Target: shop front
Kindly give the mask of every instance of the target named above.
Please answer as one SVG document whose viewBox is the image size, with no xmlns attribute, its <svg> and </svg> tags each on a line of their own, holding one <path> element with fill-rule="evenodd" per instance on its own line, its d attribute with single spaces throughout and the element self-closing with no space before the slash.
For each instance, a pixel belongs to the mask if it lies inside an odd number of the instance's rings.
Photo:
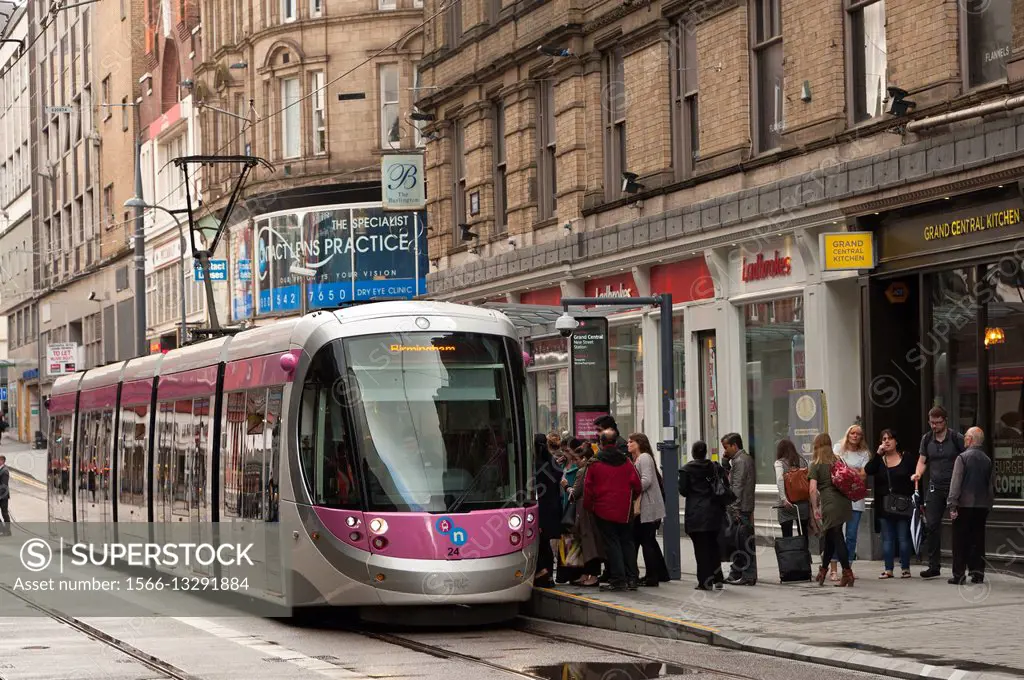
<svg viewBox="0 0 1024 680">
<path fill-rule="evenodd" d="M 997 507 L 989 521 L 989 553 L 1004 557 L 1021 554 L 1016 529 L 1024 515 L 1024 266 L 1024 239 L 1022 235 L 1024 204 L 1018 184 L 1012 184 L 863 218 L 864 226 L 875 231 L 879 247 L 879 267 L 863 282 L 865 338 L 869 368 L 863 379 L 868 432 L 891 426 L 903 433 L 903 446 L 915 451 L 927 426 L 927 410 L 940 405 L 949 413 L 949 426 L 961 432 L 974 425 L 985 432 L 985 450 L 994 458 Z M 942 545 L 949 549 L 948 529 Z"/>
</svg>

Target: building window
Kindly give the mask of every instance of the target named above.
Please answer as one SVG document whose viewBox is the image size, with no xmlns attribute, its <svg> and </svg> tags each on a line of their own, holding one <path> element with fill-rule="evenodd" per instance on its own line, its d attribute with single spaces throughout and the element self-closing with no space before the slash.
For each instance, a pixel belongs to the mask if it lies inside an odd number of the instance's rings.
<svg viewBox="0 0 1024 680">
<path fill-rule="evenodd" d="M 413 7 L 416 8 L 423 8 L 423 0 L 413 0 Z"/>
<path fill-rule="evenodd" d="M 380 67 L 381 137 L 381 144 L 383 149 L 397 149 L 400 145 L 399 110 L 399 68 L 397 64 L 388 64 Z"/>
<path fill-rule="evenodd" d="M 458 47 L 462 33 L 462 0 L 453 0 L 444 15 L 444 26 L 445 46 L 451 49 Z"/>
<path fill-rule="evenodd" d="M 310 15 L 314 18 L 322 16 L 323 8 L 323 0 L 311 0 L 310 9 Z"/>
<path fill-rule="evenodd" d="M 537 110 L 539 153 L 538 161 L 539 203 L 539 219 L 544 220 L 554 217 L 556 213 L 557 201 L 556 143 L 554 83 L 549 79 L 544 79 L 540 84 Z"/>
<path fill-rule="evenodd" d="M 1013 4 L 1007 0 L 965 0 L 961 6 L 961 14 L 966 25 L 966 55 L 968 79 L 968 86 L 972 88 L 1006 79 L 1006 61 L 1011 52 L 1013 25 L 1012 10 Z"/>
<path fill-rule="evenodd" d="M 788 436 L 789 390 L 805 388 L 805 346 L 802 295 L 744 305 L 747 382 L 747 401 L 749 430 L 744 442 L 747 451 L 755 458 L 757 478 L 767 480 L 774 479 L 773 463 L 775 443 Z"/>
<path fill-rule="evenodd" d="M 300 114 L 301 108 L 299 104 L 300 90 L 298 78 L 290 78 L 281 80 L 281 101 L 283 110 L 282 121 L 282 158 L 295 158 L 301 155 Z"/>
<path fill-rule="evenodd" d="M 642 345 L 640 324 L 638 323 L 608 329 L 611 342 L 609 357 L 611 370 L 609 392 L 611 413 L 621 431 L 640 432 L 644 431 L 644 410 Z"/>
<path fill-rule="evenodd" d="M 283 22 L 290 22 L 296 20 L 296 0 L 281 0 L 281 14 Z"/>
<path fill-rule="evenodd" d="M 605 190 L 606 200 L 615 200 L 622 195 L 622 174 L 627 170 L 626 161 L 626 119 L 624 65 L 622 49 L 617 46 L 605 54 L 602 74 L 604 96 L 603 109 L 605 131 L 604 136 Z"/>
<path fill-rule="evenodd" d="M 115 219 L 114 213 L 112 212 L 113 198 L 113 184 L 108 184 L 103 190 L 102 196 L 103 206 L 103 213 L 102 218 L 108 229 L 109 228 L 113 227 Z"/>
<path fill-rule="evenodd" d="M 111 107 L 109 106 L 110 102 L 110 77 L 108 74 L 101 82 L 101 89 L 102 103 L 104 106 L 104 114 L 103 121 L 109 120 L 112 116 Z"/>
<path fill-rule="evenodd" d="M 672 31 L 670 62 L 671 76 L 673 162 L 677 177 L 681 179 L 691 175 L 699 150 L 698 69 L 696 35 L 694 26 L 681 18 L 675 24 Z"/>
<path fill-rule="evenodd" d="M 487 15 L 488 21 L 491 25 L 495 25 L 499 20 L 502 7 L 502 0 L 486 0 Z"/>
<path fill-rule="evenodd" d="M 850 28 L 850 43 L 853 51 L 851 57 L 853 82 L 852 87 L 854 123 L 883 116 L 888 81 L 885 18 L 885 0 L 868 0 L 859 2 L 849 1 L 848 15 Z"/>
<path fill-rule="evenodd" d="M 757 152 L 764 153 L 780 146 L 781 135 L 784 130 L 783 45 L 781 22 L 781 0 L 752 0 L 752 21 L 751 34 L 753 38 L 752 53 L 755 82 L 752 90 L 755 121 L 754 129 Z"/>
<path fill-rule="evenodd" d="M 325 98 L 325 76 L 323 71 L 316 71 L 311 75 L 312 129 L 313 154 L 322 154 L 326 152 Z"/>
<path fill-rule="evenodd" d="M 452 153 L 452 169 L 453 185 L 452 189 L 453 203 L 452 215 L 453 219 L 453 238 L 455 247 L 463 246 L 462 231 L 462 225 L 466 225 L 466 215 L 465 194 L 466 184 L 464 155 L 464 133 L 462 121 L 458 120 L 453 122 Z"/>
<path fill-rule="evenodd" d="M 493 126 L 494 184 L 495 230 L 499 235 L 507 232 L 508 222 L 507 181 L 506 168 L 507 168 L 505 138 L 505 114 L 503 102 L 499 100 L 494 105 Z"/>
<path fill-rule="evenodd" d="M 397 0 L 378 0 L 378 6 L 379 10 L 393 10 L 397 9 Z"/>
</svg>

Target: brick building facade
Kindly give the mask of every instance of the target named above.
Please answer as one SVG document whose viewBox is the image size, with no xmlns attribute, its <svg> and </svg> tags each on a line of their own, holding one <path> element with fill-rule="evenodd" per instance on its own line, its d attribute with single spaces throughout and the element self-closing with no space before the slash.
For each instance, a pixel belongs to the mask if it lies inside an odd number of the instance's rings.
<svg viewBox="0 0 1024 680">
<path fill-rule="evenodd" d="M 852 422 L 863 422 L 872 443 L 883 426 L 907 429 L 909 450 L 930 406 L 944 405 L 958 430 L 976 424 L 999 435 L 990 441 L 1007 513 L 1024 512 L 1024 480 L 1013 471 L 1024 456 L 1023 407 L 1013 399 L 1013 385 L 1024 384 L 1024 344 L 1012 318 L 1021 312 L 1021 257 L 1002 258 L 1021 236 L 1019 180 L 1024 173 L 1024 20 L 1019 3 L 922 0 L 810 3 L 793 0 L 682 0 L 519 3 L 494 0 L 429 0 L 420 107 L 436 118 L 426 127 L 431 297 L 474 303 L 494 302 L 557 305 L 562 296 L 672 294 L 675 305 L 676 435 L 680 446 L 704 438 L 714 454 L 725 432 L 740 432 L 758 462 L 759 525 L 772 527 L 774 442 L 795 432 L 789 401 L 805 389 L 827 397 L 827 429 L 837 441 Z M 662 432 L 657 319 L 639 309 L 611 315 L 611 404 L 622 429 Z M 552 350 L 556 337 L 534 337 L 534 410 L 541 429 L 575 428 L 567 383 L 567 353 Z M 825 256 L 826 236 L 846 232 L 872 249 L 862 267 L 850 270 Z M 949 316 L 958 304 L 979 311 L 951 332 Z M 970 230 L 934 226 L 991 223 L 1003 226 Z M 934 335 L 940 339 L 926 352 L 915 345 Z M 907 341 L 888 343 L 893 332 Z"/>
</svg>

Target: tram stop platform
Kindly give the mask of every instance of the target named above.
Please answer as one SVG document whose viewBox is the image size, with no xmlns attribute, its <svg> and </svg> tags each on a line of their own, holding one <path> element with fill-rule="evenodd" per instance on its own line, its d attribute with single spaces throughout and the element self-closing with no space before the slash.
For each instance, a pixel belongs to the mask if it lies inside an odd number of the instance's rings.
<svg viewBox="0 0 1024 680">
<path fill-rule="evenodd" d="M 837 588 L 827 579 L 823 587 L 814 582 L 781 584 L 773 547 L 758 545 L 758 583 L 753 586 L 727 586 L 721 591 L 696 591 L 696 566 L 690 542 L 684 538 L 681 545 L 682 579 L 651 588 L 613 593 L 567 585 L 536 589 L 525 613 L 538 618 L 666 639 L 692 641 L 900 678 L 939 678 L 951 680 L 991 680 L 1024 676 L 1024 639 L 1018 633 L 1024 629 L 1024 579 L 1007 573 L 987 573 L 984 584 L 959 586 L 946 583 L 952 572 L 944 564 L 941 577 L 924 581 L 918 575 L 926 568 L 913 558 L 910 579 L 900 579 L 898 562 L 895 579 L 878 580 L 884 566 L 878 561 L 858 561 L 852 566 L 857 579 L 853 588 Z M 813 555 L 815 574 L 820 557 Z"/>
</svg>

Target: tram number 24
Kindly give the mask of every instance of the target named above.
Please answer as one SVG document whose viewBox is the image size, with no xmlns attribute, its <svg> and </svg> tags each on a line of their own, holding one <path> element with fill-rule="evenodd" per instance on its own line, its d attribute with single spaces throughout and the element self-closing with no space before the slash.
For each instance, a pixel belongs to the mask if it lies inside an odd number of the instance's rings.
<svg viewBox="0 0 1024 680">
<path fill-rule="evenodd" d="M 458 547 L 447 547 L 447 555 L 450 557 L 456 556 L 460 556 L 460 551 Z"/>
</svg>

